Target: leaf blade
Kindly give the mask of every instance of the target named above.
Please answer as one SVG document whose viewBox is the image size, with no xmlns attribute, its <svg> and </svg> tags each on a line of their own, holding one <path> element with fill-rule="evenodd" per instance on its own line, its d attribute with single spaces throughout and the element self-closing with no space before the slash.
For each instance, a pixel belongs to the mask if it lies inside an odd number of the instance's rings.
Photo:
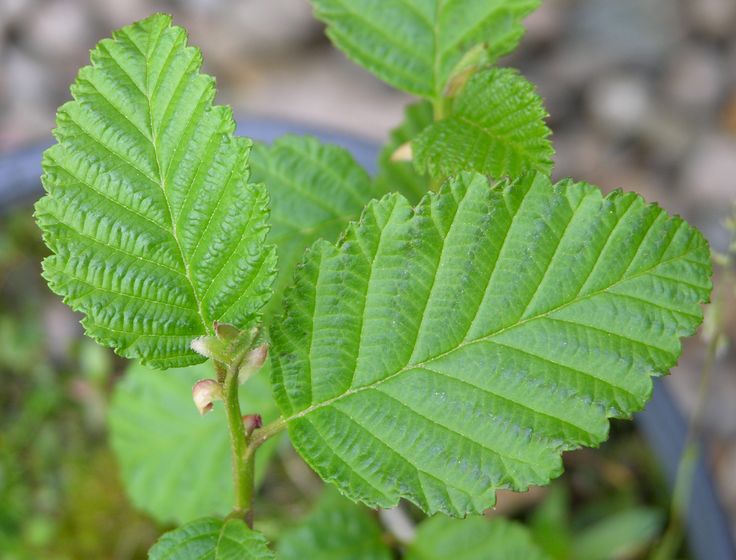
<svg viewBox="0 0 736 560">
<path fill-rule="evenodd" d="M 214 377 L 210 367 L 202 365 L 162 373 L 137 364 L 129 368 L 124 378 L 116 385 L 108 414 L 110 444 L 117 459 L 126 493 L 135 507 L 147 513 L 161 523 L 187 523 L 205 515 L 227 515 L 232 508 L 233 483 L 231 473 L 230 444 L 227 431 L 222 429 L 225 419 L 222 403 L 215 403 L 214 409 L 204 417 L 199 415 L 192 401 L 191 388 L 197 380 Z M 267 381 L 267 371 L 263 371 L 239 388 L 242 411 L 247 414 L 258 413 L 268 422 L 278 415 Z M 260 484 L 268 464 L 280 440 L 276 438 L 262 445 L 256 458 L 256 485 Z"/>
<path fill-rule="evenodd" d="M 544 122 L 548 115 L 534 87 L 515 71 L 506 68 L 481 71 L 473 75 L 456 99 L 450 116 L 427 127 L 412 141 L 416 168 L 438 177 L 445 177 L 464 171 L 474 171 L 496 177 L 515 177 L 530 171 L 551 172 L 554 151 L 548 138 L 551 132 Z"/>
<path fill-rule="evenodd" d="M 651 391 L 651 376 L 668 371 L 679 355 L 679 337 L 691 334 L 703 318 L 699 303 L 708 299 L 710 266 L 707 245 L 697 231 L 637 197 L 616 192 L 605 198 L 591 185 L 563 182 L 553 187 L 543 174 L 491 188 L 482 176 L 466 175 L 448 183 L 438 195 L 428 195 L 415 210 L 397 194 L 368 205 L 360 222 L 350 227 L 338 246 L 320 242 L 310 250 L 284 303 L 284 320 L 272 331 L 274 344 L 272 380 L 276 400 L 286 420 L 295 448 L 317 473 L 352 498 L 372 506 L 391 507 L 403 496 L 429 512 L 439 511 L 460 516 L 492 507 L 496 488 L 526 489 L 530 484 L 543 484 L 561 472 L 560 452 L 584 445 L 594 445 L 607 438 L 609 416 L 627 416 L 644 405 Z M 634 293 L 639 301 L 619 296 Z"/>
<path fill-rule="evenodd" d="M 149 551 L 149 560 L 266 560 L 273 559 L 274 555 L 268 548 L 267 541 L 263 535 L 248 528 L 242 520 L 234 519 L 223 520 L 211 517 L 196 520 L 164 534 Z"/>
<path fill-rule="evenodd" d="M 335 145 L 321 143 L 316 138 L 305 136 L 285 135 L 269 146 L 256 144 L 251 159 L 253 179 L 268 186 L 271 199 L 271 229 L 267 240 L 278 247 L 279 257 L 279 270 L 275 291 L 280 294 L 290 281 L 294 269 L 306 248 L 319 238 L 335 241 L 349 221 L 357 218 L 366 203 L 377 195 L 377 190 L 367 173 L 354 159 L 347 150 Z M 271 303 L 271 309 L 279 303 L 276 296 Z"/>
<path fill-rule="evenodd" d="M 435 516 L 420 524 L 414 542 L 410 545 L 407 555 L 407 560 L 436 560 L 451 557 L 461 560 L 544 560 L 548 558 L 533 541 L 527 529 L 520 524 L 498 517 L 491 519 L 476 517 L 460 520 L 451 519 L 441 516 Z"/>
<path fill-rule="evenodd" d="M 228 519 L 223 524 L 217 545 L 216 560 L 270 560 L 275 558 L 274 554 L 269 550 L 266 538 L 260 533 L 249 529 L 241 519 Z"/>
<path fill-rule="evenodd" d="M 57 117 L 56 144 L 44 153 L 42 181 L 47 194 L 36 204 L 36 216 L 52 255 L 44 261 L 44 275 L 53 291 L 61 295 L 72 308 L 85 314 L 83 321 L 87 334 L 126 357 L 139 358 L 157 367 L 183 366 L 203 361 L 188 347 L 192 339 L 209 331 L 214 320 L 234 322 L 244 327 L 254 323 L 269 296 L 275 262 L 274 250 L 263 243 L 267 232 L 268 198 L 263 186 L 248 185 L 249 140 L 233 137 L 234 123 L 229 108 L 213 105 L 215 91 L 213 78 L 199 73 L 201 53 L 186 44 L 186 31 L 171 24 L 170 16 L 157 14 L 120 30 L 98 44 L 91 54 L 92 65 L 82 69 L 72 89 L 73 100 L 60 107 Z"/>
<path fill-rule="evenodd" d="M 350 58 L 396 88 L 429 99 L 439 99 L 453 71 L 467 53 L 479 45 L 484 45 L 484 62 L 490 64 L 498 57 L 509 52 L 516 46 L 523 32 L 520 21 L 540 4 L 538 0 L 493 0 L 480 3 L 469 0 L 447 3 L 437 0 L 422 2 L 404 0 L 386 5 L 368 1 L 314 0 L 315 16 L 326 23 L 328 37 Z"/>
<path fill-rule="evenodd" d="M 319 501 L 315 509 L 304 521 L 283 533 L 278 542 L 277 555 L 280 560 L 298 560 L 302 558 L 349 558 L 353 560 L 389 560 L 393 557 L 387 545 L 383 542 L 381 528 L 365 509 L 344 499 L 331 489 L 327 489 Z"/>
</svg>

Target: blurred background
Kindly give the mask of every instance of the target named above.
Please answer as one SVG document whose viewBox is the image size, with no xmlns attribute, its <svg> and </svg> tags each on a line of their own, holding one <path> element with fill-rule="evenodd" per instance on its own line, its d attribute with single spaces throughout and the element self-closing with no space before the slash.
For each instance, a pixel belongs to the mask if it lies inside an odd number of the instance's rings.
<svg viewBox="0 0 736 560">
<path fill-rule="evenodd" d="M 727 253 L 731 233 L 724 224 L 736 201 L 736 0 L 544 0 L 542 7 L 527 20 L 528 31 L 519 50 L 503 61 L 536 83 L 547 104 L 557 153 L 555 176 L 570 176 L 610 189 L 636 190 L 671 212 L 681 214 L 704 232 L 717 252 Z M 111 389 L 126 365 L 82 337 L 77 318 L 46 290 L 38 274 L 43 251 L 27 202 L 0 210 L 0 559 L 138 558 L 163 528 L 127 504 L 106 438 L 105 413 Z M 203 49 L 206 71 L 218 78 L 219 102 L 232 105 L 237 117 L 264 117 L 341 132 L 379 144 L 397 124 L 410 97 L 389 88 L 349 61 L 330 45 L 306 0 L 0 0 L 0 158 L 49 140 L 56 107 L 69 98 L 68 88 L 92 46 L 114 29 L 157 11 L 173 13 L 175 22 L 189 29 L 191 42 Z M 670 499 L 661 468 L 632 424 L 614 423 L 614 439 L 600 452 L 584 451 L 568 454 L 566 479 L 549 491 L 502 497 L 498 510 L 530 520 L 552 498 L 577 532 L 591 527 L 608 515 L 643 510 L 659 515 L 624 558 L 639 558 L 664 528 Z M 736 309 L 726 265 L 715 270 L 721 316 L 709 316 L 708 325 L 718 328 L 717 356 L 701 411 L 707 461 L 732 530 L 736 533 Z M 698 393 L 708 346 L 700 336 L 687 341 L 681 363 L 664 382 L 687 417 L 698 407 Z M 264 492 L 277 502 L 292 484 L 317 485 L 308 475 L 290 472 L 284 467 L 285 483 L 267 480 Z M 305 505 L 292 507 L 288 514 L 296 516 L 308 508 L 309 491 L 301 493 Z M 286 450 L 281 458 L 287 466 L 291 458 Z"/>
</svg>

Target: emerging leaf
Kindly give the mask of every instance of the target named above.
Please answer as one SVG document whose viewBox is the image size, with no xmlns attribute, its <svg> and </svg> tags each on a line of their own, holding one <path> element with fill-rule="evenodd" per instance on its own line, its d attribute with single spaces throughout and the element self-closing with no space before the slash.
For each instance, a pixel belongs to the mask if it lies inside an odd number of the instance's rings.
<svg viewBox="0 0 736 560">
<path fill-rule="evenodd" d="M 203 365 L 162 373 L 140 365 L 135 365 L 128 369 L 124 378 L 116 385 L 109 413 L 110 442 L 118 461 L 124 486 L 132 503 L 162 523 L 185 523 L 204 515 L 226 515 L 232 510 L 233 490 L 230 449 L 223 402 L 215 402 L 212 412 L 202 418 L 192 403 L 192 386 L 196 381 L 214 375 L 211 367 Z M 275 419 L 277 412 L 267 380 L 267 372 L 262 371 L 240 389 L 240 400 L 243 413 L 259 413 L 268 421 Z M 277 438 L 262 445 L 256 457 L 256 480 L 261 481 L 278 442 Z"/>
<path fill-rule="evenodd" d="M 236 519 L 221 520 L 216 518 L 202 518 L 182 526 L 163 535 L 149 551 L 149 560 L 274 560 L 275 557 L 268 547 L 268 543 L 263 535 L 248 528 L 243 521 Z"/>
<path fill-rule="evenodd" d="M 299 525 L 288 531 L 279 539 L 277 551 L 279 560 L 295 560 L 328 558 L 358 560 L 390 560 L 394 557 L 383 540 L 380 526 L 366 509 L 350 502 L 329 487 L 323 495 L 315 511 Z"/>
<path fill-rule="evenodd" d="M 308 253 L 284 302 L 284 317 L 273 330 L 273 390 L 296 449 L 324 480 L 335 483 L 346 496 L 372 506 L 391 507 L 403 496 L 427 511 L 460 516 L 492 507 L 497 488 L 523 489 L 545 483 L 562 472 L 561 452 L 584 445 L 595 446 L 607 437 L 609 416 L 626 417 L 643 406 L 651 394 L 651 376 L 662 374 L 674 365 L 680 353 L 680 337 L 692 334 L 703 318 L 700 305 L 711 293 L 708 245 L 697 231 L 636 195 L 615 192 L 604 198 L 596 187 L 565 181 L 553 186 L 542 173 L 491 187 L 484 176 L 465 174 L 445 184 L 440 193 L 427 195 L 415 209 L 397 193 L 369 204 L 359 223 L 350 226 L 338 246 L 318 241 Z"/>
<path fill-rule="evenodd" d="M 349 221 L 357 218 L 367 202 L 377 195 L 368 173 L 353 158 L 348 151 L 338 146 L 320 143 L 316 138 L 287 135 L 274 142 L 270 147 L 260 144 L 256 145 L 251 157 L 251 162 L 254 179 L 264 182 L 268 187 L 271 198 L 272 210 L 270 218 L 272 225 L 269 241 L 277 245 L 279 253 L 279 278 L 276 292 L 280 293 L 290 282 L 294 268 L 303 254 L 304 249 L 320 238 L 335 241 Z M 274 298 L 274 304 L 278 303 L 278 298 Z"/>
<path fill-rule="evenodd" d="M 42 181 L 48 194 L 37 203 L 36 214 L 46 242 L 53 254 L 44 261 L 44 274 L 51 288 L 73 308 L 85 314 L 83 325 L 91 337 L 128 358 L 138 358 L 159 368 L 195 364 L 205 359 L 189 348 L 193 338 L 212 332 L 213 321 L 229 322 L 243 329 L 257 321 L 259 312 L 270 296 L 276 260 L 274 249 L 263 244 L 268 231 L 268 197 L 263 185 L 248 185 L 248 154 L 251 141 L 233 136 L 234 126 L 230 108 L 212 105 L 215 90 L 213 78 L 199 73 L 201 53 L 186 44 L 186 31 L 172 25 L 169 16 L 158 14 L 115 32 L 112 39 L 103 39 L 91 53 L 92 65 L 82 69 L 72 89 L 73 100 L 59 108 L 55 133 L 58 143 L 44 152 Z"/>
<path fill-rule="evenodd" d="M 512 69 L 490 69 L 473 75 L 454 101 L 452 115 L 427 127 L 412 143 L 415 164 L 420 171 L 428 171 L 432 176 L 445 177 L 463 171 L 474 171 L 499 178 L 504 176 L 517 177 L 527 171 L 551 172 L 554 150 L 548 138 L 550 131 L 545 123 L 547 113 L 533 85 Z"/>
<path fill-rule="evenodd" d="M 379 171 L 376 180 L 379 191 L 384 194 L 396 191 L 400 193 L 414 204 L 429 190 L 430 185 L 428 177 L 419 174 L 411 161 L 399 161 L 394 156 L 396 151 L 408 145 L 421 132 L 434 121 L 431 103 L 423 101 L 408 106 L 405 111 L 405 117 L 401 125 L 391 131 L 389 140 L 380 152 L 378 161 Z"/>
<path fill-rule="evenodd" d="M 474 64 L 490 64 L 500 56 L 513 50 L 524 32 L 520 21 L 538 6 L 540 0 L 462 0 L 448 3 L 442 0 L 376 2 L 372 0 L 313 0 L 316 16 L 327 24 L 327 33 L 331 40 L 353 60 L 396 88 L 430 99 L 438 99 L 457 67 L 460 71 L 468 65 L 465 55 L 471 51 Z"/>
<path fill-rule="evenodd" d="M 520 524 L 500 518 L 488 519 L 480 517 L 457 520 L 441 516 L 436 516 L 422 523 L 419 527 L 415 540 L 409 548 L 406 560 L 445 560 L 450 558 L 454 560 L 547 560 L 548 556 L 535 544 L 526 528 Z"/>
</svg>

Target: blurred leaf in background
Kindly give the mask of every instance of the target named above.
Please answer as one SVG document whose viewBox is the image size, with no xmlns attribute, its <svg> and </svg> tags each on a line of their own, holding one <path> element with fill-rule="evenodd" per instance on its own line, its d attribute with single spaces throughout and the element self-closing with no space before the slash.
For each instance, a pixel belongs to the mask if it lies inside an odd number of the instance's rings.
<svg viewBox="0 0 736 560">
<path fill-rule="evenodd" d="M 116 362 L 111 354 L 90 341 L 77 340 L 77 318 L 50 301 L 48 292 L 41 283 L 39 262 L 43 253 L 38 232 L 27 209 L 0 218 L 0 414 L 0 555 L 3 560 L 75 560 L 79 558 L 108 558 L 119 560 L 145 558 L 145 551 L 159 531 L 143 516 L 133 511 L 118 481 L 116 464 L 106 445 L 104 420 L 107 396 Z"/>
<path fill-rule="evenodd" d="M 209 363 L 163 372 L 138 364 L 131 366 L 116 387 L 109 414 L 110 443 L 116 454 L 125 486 L 132 503 L 162 523 L 183 524 L 208 515 L 226 515 L 230 512 L 233 492 L 232 485 L 229 434 L 222 427 L 225 421 L 222 403 L 216 403 L 213 410 L 205 416 L 200 416 L 192 400 L 192 387 L 197 380 L 215 376 Z M 278 417 L 271 395 L 267 368 L 240 387 L 241 408 L 245 414 L 260 413 L 266 423 Z M 256 458 L 256 483 L 262 480 L 266 467 L 280 438 L 274 438 L 262 446 Z"/>
</svg>

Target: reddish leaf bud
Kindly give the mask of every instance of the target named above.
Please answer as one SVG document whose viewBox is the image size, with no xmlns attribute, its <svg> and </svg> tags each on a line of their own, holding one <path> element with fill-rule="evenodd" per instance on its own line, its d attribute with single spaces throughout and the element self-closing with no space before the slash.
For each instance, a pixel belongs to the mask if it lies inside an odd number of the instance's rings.
<svg viewBox="0 0 736 560">
<path fill-rule="evenodd" d="M 246 433 L 249 435 L 257 428 L 261 428 L 263 424 L 261 415 L 257 414 L 248 414 L 242 416 L 242 418 Z"/>
<path fill-rule="evenodd" d="M 243 383 L 263 366 L 268 356 L 268 344 L 261 344 L 248 352 L 239 371 L 239 383 Z"/>
<path fill-rule="evenodd" d="M 194 403 L 201 415 L 203 415 L 212 410 L 214 401 L 223 399 L 222 389 L 219 383 L 213 379 L 203 379 L 196 382 L 192 389 L 192 395 Z"/>
</svg>

